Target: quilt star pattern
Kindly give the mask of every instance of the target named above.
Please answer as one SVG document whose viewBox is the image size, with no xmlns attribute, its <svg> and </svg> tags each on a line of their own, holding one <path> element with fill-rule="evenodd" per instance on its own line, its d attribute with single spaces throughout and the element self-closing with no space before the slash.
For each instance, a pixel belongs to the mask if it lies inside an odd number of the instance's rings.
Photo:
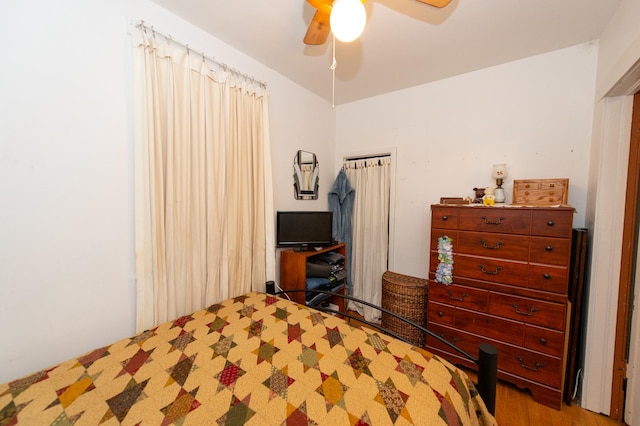
<svg viewBox="0 0 640 426">
<path fill-rule="evenodd" d="M 367 328 L 355 327 L 338 317 L 322 313 L 282 298 L 260 293 L 250 293 L 211 306 L 57 365 L 0 386 L 0 425 L 249 425 L 495 425 L 495 419 L 488 413 L 473 384 L 463 371 L 424 350 Z"/>
</svg>

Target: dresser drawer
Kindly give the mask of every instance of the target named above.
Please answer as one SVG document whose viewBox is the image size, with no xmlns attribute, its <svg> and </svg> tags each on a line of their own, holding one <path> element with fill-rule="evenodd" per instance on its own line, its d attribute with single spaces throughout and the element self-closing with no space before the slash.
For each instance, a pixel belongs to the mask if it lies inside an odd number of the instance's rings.
<svg viewBox="0 0 640 426">
<path fill-rule="evenodd" d="M 523 190 L 514 195 L 513 204 L 530 205 L 548 205 L 563 204 L 564 195 L 561 192 L 553 190 L 531 189 Z"/>
<path fill-rule="evenodd" d="M 524 328 L 524 324 L 519 321 L 515 321 L 494 316 L 466 310 L 462 309 L 456 309 L 455 316 L 455 328 L 501 341 L 520 346 L 523 346 Z"/>
<path fill-rule="evenodd" d="M 453 229 L 457 229 L 458 225 L 458 215 L 459 209 L 452 207 L 446 207 L 432 206 L 432 228 Z"/>
<path fill-rule="evenodd" d="M 509 344 L 497 342 L 478 335 L 434 324 L 431 328 L 432 332 L 448 341 L 474 357 L 478 356 L 478 347 L 480 343 L 487 342 L 495 346 L 498 351 L 498 369 L 543 384 L 554 387 L 560 387 L 562 376 L 562 359 L 554 357 Z M 430 336 L 427 336 L 427 346 L 439 349 L 451 354 L 462 356 L 458 351 Z"/>
<path fill-rule="evenodd" d="M 528 210 L 522 210 L 507 208 L 478 208 L 463 208 L 459 210 L 458 225 L 458 229 L 483 232 L 518 234 L 529 234 L 531 223 L 531 212 Z"/>
<path fill-rule="evenodd" d="M 528 264 L 524 262 L 519 262 L 488 258 L 462 255 L 454 256 L 454 268 L 453 273 L 454 277 L 463 277 L 517 286 L 526 288 L 528 283 Z"/>
<path fill-rule="evenodd" d="M 525 325 L 524 346 L 525 348 L 533 350 L 560 357 L 563 353 L 565 335 L 563 332 L 541 327 L 530 325 Z"/>
<path fill-rule="evenodd" d="M 456 246 L 459 238 L 458 235 L 458 231 L 450 229 L 432 229 L 431 243 L 430 247 L 432 251 L 438 251 L 438 239 L 442 237 L 446 236 L 452 239 L 453 248 L 454 252 L 458 249 Z"/>
<path fill-rule="evenodd" d="M 569 263 L 571 248 L 571 240 L 569 239 L 546 237 L 530 237 L 530 258 L 531 262 L 554 265 L 561 266 L 567 266 Z"/>
<path fill-rule="evenodd" d="M 539 265 L 529 264 L 529 281 L 528 288 L 562 294 L 568 294 L 568 269 L 565 267 L 557 267 L 545 265 Z"/>
<path fill-rule="evenodd" d="M 488 291 L 454 284 L 447 286 L 441 283 L 431 282 L 429 289 L 429 299 L 432 301 L 479 311 L 486 312 L 488 304 Z"/>
<path fill-rule="evenodd" d="M 436 323 L 448 325 L 454 326 L 455 322 L 455 307 L 448 305 L 433 302 L 429 300 L 427 308 L 427 315 L 429 323 Z"/>
<path fill-rule="evenodd" d="M 523 235 L 503 234 L 486 233 L 467 231 L 460 231 L 457 240 L 453 244 L 455 253 L 492 257 L 528 262 L 529 254 L 529 237 Z"/>
<path fill-rule="evenodd" d="M 452 328 L 435 324 L 429 324 L 428 329 L 435 334 L 458 347 L 473 357 L 477 357 L 479 344 L 486 341 L 479 336 L 468 334 Z M 439 349 L 458 356 L 463 356 L 461 353 L 452 348 L 448 345 L 431 336 L 427 335 L 426 344 Z M 497 358 L 500 359 L 500 354 Z"/>
<path fill-rule="evenodd" d="M 504 344 L 496 345 L 499 353 L 498 360 L 498 368 L 511 373 L 553 387 L 558 388 L 562 385 L 563 369 L 562 359 L 540 353 L 522 348 Z"/>
<path fill-rule="evenodd" d="M 551 302 L 499 293 L 491 292 L 489 296 L 489 308 L 488 313 L 525 322 L 531 324 L 543 326 L 558 330 L 564 330 L 566 315 L 565 304 Z"/>
<path fill-rule="evenodd" d="M 572 229 L 573 209 L 565 209 L 561 210 L 557 209 L 532 209 L 531 235 L 547 236 L 567 238 L 571 239 L 572 233 Z"/>
</svg>

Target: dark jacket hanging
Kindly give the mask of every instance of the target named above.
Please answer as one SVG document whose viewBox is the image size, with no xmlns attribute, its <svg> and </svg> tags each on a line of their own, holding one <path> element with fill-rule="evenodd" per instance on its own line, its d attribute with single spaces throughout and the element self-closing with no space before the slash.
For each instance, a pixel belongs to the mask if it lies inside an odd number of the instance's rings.
<svg viewBox="0 0 640 426">
<path fill-rule="evenodd" d="M 350 184 L 344 170 L 341 169 L 328 195 L 329 208 L 333 213 L 333 239 L 346 243 L 346 259 L 348 270 L 352 270 L 351 258 L 352 228 L 352 217 L 355 195 L 355 190 Z M 348 288 L 351 283 L 350 273 L 347 278 Z"/>
</svg>

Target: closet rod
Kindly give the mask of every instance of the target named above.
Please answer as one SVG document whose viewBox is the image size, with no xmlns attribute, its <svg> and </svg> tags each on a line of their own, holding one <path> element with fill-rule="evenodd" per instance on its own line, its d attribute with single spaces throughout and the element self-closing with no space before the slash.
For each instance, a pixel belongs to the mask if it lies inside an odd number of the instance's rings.
<svg viewBox="0 0 640 426">
<path fill-rule="evenodd" d="M 169 42 L 182 47 L 188 51 L 186 52 L 193 52 L 201 56 L 203 60 L 207 60 L 236 75 L 244 78 L 252 82 L 260 85 L 264 89 L 268 88 L 266 82 L 259 80 L 254 77 L 242 72 L 219 61 L 213 57 L 207 55 L 203 52 L 198 52 L 185 43 L 175 40 L 171 35 L 162 33 L 151 26 L 146 25 L 144 21 L 140 20 L 135 26 L 144 31 L 150 30 L 155 37 L 156 33 Z"/>
<path fill-rule="evenodd" d="M 344 161 L 354 161 L 358 160 L 377 159 L 375 158 L 381 159 L 386 158 L 391 156 L 391 154 L 380 154 L 376 155 L 370 155 L 364 156 L 348 157 L 344 158 Z"/>
</svg>

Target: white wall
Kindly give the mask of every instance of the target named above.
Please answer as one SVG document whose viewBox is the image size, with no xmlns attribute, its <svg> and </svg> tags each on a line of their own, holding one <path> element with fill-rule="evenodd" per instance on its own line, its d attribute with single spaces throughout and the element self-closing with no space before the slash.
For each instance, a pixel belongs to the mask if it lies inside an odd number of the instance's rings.
<svg viewBox="0 0 640 426">
<path fill-rule="evenodd" d="M 146 0 L 28 0 L 19 2 L 4 2 L 0 16 L 0 40 L 4 40 L 0 70 L 0 269 L 0 383 L 9 380 L 133 334 L 135 322 L 135 288 L 133 263 L 132 136 L 130 42 L 127 32 L 129 20 L 140 20 L 261 80 L 266 81 L 271 92 L 270 107 L 276 209 L 326 209 L 326 198 L 313 202 L 292 200 L 292 162 L 295 150 L 304 149 L 317 152 L 322 166 L 334 161 L 334 112 L 327 102 Z M 324 166 L 320 177 L 324 192 L 333 180 L 333 169 Z"/>
<path fill-rule="evenodd" d="M 428 239 L 430 224 L 430 204 L 438 203 L 441 196 L 473 196 L 473 187 L 495 185 L 491 178 L 492 164 L 507 162 L 508 172 L 505 188 L 510 203 L 513 179 L 566 177 L 570 179 L 569 203 L 577 209 L 573 226 L 584 226 L 597 54 L 597 44 L 585 44 L 428 84 L 340 106 L 337 115 L 337 159 L 352 151 L 386 149 L 390 146 L 397 147 L 395 240 L 391 242 L 395 255 L 392 263 L 397 272 L 423 277 L 428 273 Z"/>
</svg>

